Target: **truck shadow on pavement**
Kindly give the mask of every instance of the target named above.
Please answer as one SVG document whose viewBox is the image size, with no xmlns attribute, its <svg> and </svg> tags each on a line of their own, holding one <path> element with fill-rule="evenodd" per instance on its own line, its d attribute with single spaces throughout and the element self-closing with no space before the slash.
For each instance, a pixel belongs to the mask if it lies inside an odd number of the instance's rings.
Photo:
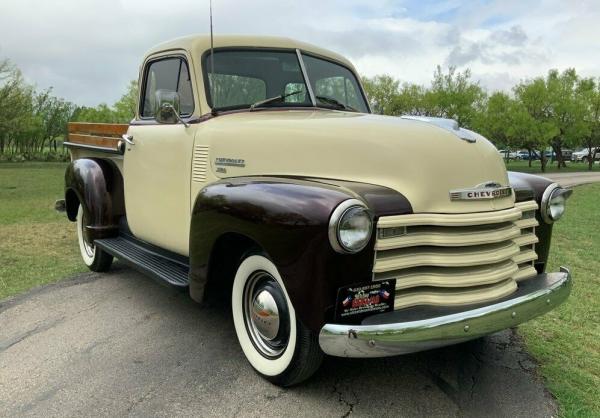
<svg viewBox="0 0 600 418">
<path fill-rule="evenodd" d="M 213 301 L 203 305 L 194 304 L 187 294 L 161 286 L 131 270 L 116 264 L 109 274 L 85 274 L 58 284 L 39 289 L 0 304 L 0 368 L 4 376 L 0 381 L 0 409 L 11 416 L 26 414 L 34 416 L 128 415 L 139 416 L 317 416 L 321 417 L 368 416 L 456 416 L 475 417 L 490 416 L 531 417 L 556 415 L 556 405 L 535 374 L 536 364 L 523 349 L 517 334 L 511 330 L 459 345 L 410 355 L 377 359 L 349 359 L 326 357 L 321 368 L 310 380 L 299 386 L 285 389 L 272 385 L 253 372 L 239 347 L 228 305 Z"/>
</svg>

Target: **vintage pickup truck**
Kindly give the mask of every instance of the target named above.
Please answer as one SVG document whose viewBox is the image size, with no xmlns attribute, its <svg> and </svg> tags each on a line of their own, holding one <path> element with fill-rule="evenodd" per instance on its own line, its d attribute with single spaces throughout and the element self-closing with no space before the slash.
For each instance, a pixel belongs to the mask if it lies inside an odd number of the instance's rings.
<svg viewBox="0 0 600 418">
<path fill-rule="evenodd" d="M 393 356 L 462 342 L 514 326 L 553 309 L 568 297 L 572 285 L 569 270 L 545 273 L 553 224 L 562 216 L 569 191 L 541 177 L 507 171 L 495 147 L 482 136 L 445 119 L 373 115 L 353 65 L 340 55 L 302 42 L 272 37 L 217 36 L 212 49 L 209 36 L 191 36 L 160 44 L 146 54 L 139 71 L 139 108 L 129 125 L 70 123 L 68 142 L 72 160 L 66 172 L 64 208 L 70 220 L 76 222 L 82 259 L 92 271 L 108 271 L 114 257 L 161 281 L 189 290 L 192 299 L 201 303 L 214 288 L 229 291 L 234 325 L 242 350 L 257 373 L 284 387 L 304 381 L 318 369 L 324 354 L 351 357 Z"/>
</svg>

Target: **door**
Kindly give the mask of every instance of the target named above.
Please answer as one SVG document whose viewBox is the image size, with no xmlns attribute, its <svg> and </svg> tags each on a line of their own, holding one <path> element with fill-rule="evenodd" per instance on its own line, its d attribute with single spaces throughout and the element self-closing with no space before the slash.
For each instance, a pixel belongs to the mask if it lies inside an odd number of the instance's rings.
<svg viewBox="0 0 600 418">
<path fill-rule="evenodd" d="M 156 58 L 146 62 L 140 87 L 142 91 L 139 112 L 139 119 L 133 122 L 128 131 L 132 143 L 127 145 L 124 157 L 124 189 L 126 210 L 129 227 L 136 237 L 150 243 L 183 255 L 188 255 L 189 249 L 191 160 L 196 127 L 192 124 L 186 127 L 181 123 L 173 124 L 159 124 L 155 119 L 156 93 L 159 89 L 178 93 L 180 100 L 180 114 L 183 119 L 191 116 L 194 110 L 194 104 L 189 69 L 185 57 L 169 55 Z"/>
</svg>

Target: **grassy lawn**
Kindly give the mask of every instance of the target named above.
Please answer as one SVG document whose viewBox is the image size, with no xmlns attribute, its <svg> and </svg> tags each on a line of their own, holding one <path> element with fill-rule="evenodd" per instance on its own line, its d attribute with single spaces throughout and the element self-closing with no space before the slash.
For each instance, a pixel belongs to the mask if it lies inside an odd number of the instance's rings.
<svg viewBox="0 0 600 418">
<path fill-rule="evenodd" d="M 541 171 L 541 165 L 540 161 L 532 161 L 532 166 L 529 167 L 529 161 L 519 160 L 511 160 L 506 164 L 507 170 L 543 175 Z M 575 162 L 567 161 L 567 167 L 560 168 L 559 170 L 556 162 L 552 163 L 548 162 L 546 168 L 546 172 L 552 173 L 553 172 L 580 172 L 578 171 L 588 172 L 588 164 L 580 162 Z M 600 164 L 594 163 L 592 172 L 600 172 Z"/>
<path fill-rule="evenodd" d="M 600 203 L 600 184 L 576 187 L 574 194 L 568 202 L 568 207 L 564 217 L 554 227 L 549 264 L 549 271 L 557 271 L 561 264 L 570 267 L 574 278 L 574 285 L 572 295 L 564 305 L 546 315 L 519 327 L 520 333 L 524 336 L 528 350 L 541 364 L 541 371 L 550 390 L 558 400 L 561 407 L 562 414 L 567 417 L 600 417 L 600 220 L 598 204 Z"/>
<path fill-rule="evenodd" d="M 600 219 L 598 205 L 600 201 L 600 184 L 577 187 L 569 203 L 565 217 L 555 227 L 549 265 L 549 271 L 557 271 L 560 264 L 572 267 L 575 283 L 572 297 L 560 308 L 519 328 L 529 350 L 541 363 L 541 371 L 549 388 L 559 401 L 564 416 L 571 417 L 600 416 L 600 321 Z M 0 299 L 46 283 L 54 282 L 86 269 L 80 259 L 77 246 L 75 226 L 66 220 L 65 215 L 56 213 L 53 208 L 55 199 L 62 197 L 65 163 L 0 163 Z M 509 169 L 526 166 L 528 162 L 517 162 L 509 164 Z"/>
<path fill-rule="evenodd" d="M 46 283 L 54 282 L 86 269 L 79 257 L 74 223 L 68 222 L 65 215 L 57 213 L 54 209 L 55 200 L 63 197 L 65 163 L 0 163 L 0 299 Z"/>
</svg>

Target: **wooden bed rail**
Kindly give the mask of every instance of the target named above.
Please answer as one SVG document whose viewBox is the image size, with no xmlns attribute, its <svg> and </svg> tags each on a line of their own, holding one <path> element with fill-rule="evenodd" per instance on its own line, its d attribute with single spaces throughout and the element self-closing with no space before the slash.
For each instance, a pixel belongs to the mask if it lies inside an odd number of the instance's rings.
<svg viewBox="0 0 600 418">
<path fill-rule="evenodd" d="M 85 123 L 87 122 L 72 122 L 68 124 L 68 141 L 64 142 L 64 146 L 71 147 L 85 148 L 98 151 L 116 153 L 121 153 L 118 148 L 118 142 L 123 134 L 127 133 L 129 124 Z"/>
</svg>

